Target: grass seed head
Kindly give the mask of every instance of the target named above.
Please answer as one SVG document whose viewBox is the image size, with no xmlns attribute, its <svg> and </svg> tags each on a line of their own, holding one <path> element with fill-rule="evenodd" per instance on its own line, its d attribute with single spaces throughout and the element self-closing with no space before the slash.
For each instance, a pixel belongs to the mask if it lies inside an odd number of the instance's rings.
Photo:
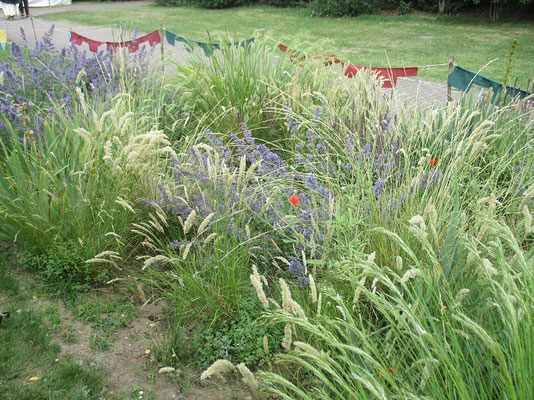
<svg viewBox="0 0 534 400">
<path fill-rule="evenodd" d="M 289 323 L 285 325 L 284 332 L 284 337 L 282 341 L 282 346 L 285 350 L 289 352 L 291 350 L 292 338 L 292 331 L 291 326 Z"/>
<path fill-rule="evenodd" d="M 222 378 L 222 374 L 235 371 L 235 367 L 232 363 L 224 359 L 220 359 L 216 361 L 201 374 L 200 380 L 204 380 L 214 375 L 216 375 Z"/>
</svg>

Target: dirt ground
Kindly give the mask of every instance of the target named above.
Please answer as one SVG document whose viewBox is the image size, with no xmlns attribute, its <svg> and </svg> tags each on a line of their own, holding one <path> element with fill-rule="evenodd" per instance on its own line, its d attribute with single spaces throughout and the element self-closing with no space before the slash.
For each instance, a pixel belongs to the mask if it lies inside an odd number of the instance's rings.
<svg viewBox="0 0 534 400">
<path fill-rule="evenodd" d="M 130 300 L 136 304 L 135 316 L 128 325 L 113 332 L 113 339 L 109 348 L 103 351 L 97 350 L 91 344 L 93 329 L 92 324 L 76 317 L 69 306 L 61 300 L 54 299 L 39 292 L 40 281 L 30 272 L 24 271 L 16 274 L 21 283 L 20 287 L 23 291 L 27 290 L 32 296 L 26 307 L 43 311 L 55 307 L 59 314 L 59 323 L 52 340 L 61 346 L 60 356 L 77 362 L 94 366 L 105 371 L 109 397 L 114 399 L 193 400 L 218 400 L 235 399 L 252 400 L 250 394 L 239 380 L 229 380 L 224 383 L 217 380 L 208 380 L 200 383 L 199 377 L 202 371 L 194 370 L 185 366 L 170 373 L 158 373 L 159 369 L 164 366 L 157 362 L 150 351 L 156 339 L 165 337 L 166 331 L 163 322 L 163 307 L 159 304 L 146 303 L 141 305 L 134 295 Z M 112 288 L 99 289 L 98 295 L 113 298 L 116 294 L 116 290 Z M 5 294 L 0 293 L 0 304 L 6 303 Z M 12 310 L 12 318 L 16 318 L 17 310 Z"/>
<path fill-rule="evenodd" d="M 154 400 L 181 399 L 211 399 L 215 400 L 232 399 L 244 399 L 249 395 L 240 385 L 224 388 L 217 382 L 210 382 L 203 386 L 198 381 L 199 374 L 191 371 L 184 372 L 179 369 L 172 373 L 160 374 L 154 359 L 146 352 L 151 348 L 153 338 L 165 333 L 159 322 L 162 316 L 162 310 L 159 305 L 148 304 L 139 308 L 138 315 L 129 326 L 119 329 L 115 334 L 115 339 L 110 349 L 102 352 L 91 349 L 89 341 L 91 334 L 91 326 L 73 318 L 65 307 L 60 305 L 60 311 L 63 323 L 69 325 L 78 339 L 76 342 L 65 342 L 62 338 L 58 337 L 62 349 L 62 353 L 94 363 L 100 363 L 107 373 L 108 379 L 109 394 L 113 396 L 121 396 L 127 392 L 131 393 L 137 389 L 145 394 L 150 394 Z"/>
</svg>

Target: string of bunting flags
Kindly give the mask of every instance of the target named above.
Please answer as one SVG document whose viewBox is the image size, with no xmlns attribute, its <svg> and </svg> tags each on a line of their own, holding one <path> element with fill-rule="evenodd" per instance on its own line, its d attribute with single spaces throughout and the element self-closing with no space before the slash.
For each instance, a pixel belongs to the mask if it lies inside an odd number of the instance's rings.
<svg viewBox="0 0 534 400">
<path fill-rule="evenodd" d="M 122 47 L 127 48 L 130 53 L 136 53 L 144 42 L 152 46 L 163 43 L 163 34 L 169 45 L 175 46 L 176 42 L 180 42 L 184 44 L 186 50 L 191 53 L 196 48 L 201 48 L 207 58 L 212 56 L 214 51 L 226 47 L 240 47 L 249 48 L 255 41 L 254 37 L 245 40 L 232 42 L 203 42 L 185 38 L 166 29 L 162 28 L 135 39 L 115 42 L 93 40 L 73 31 L 68 32 L 70 42 L 78 46 L 87 43 L 90 51 L 96 53 L 102 45 L 109 51 Z M 451 58 L 450 69 L 454 64 L 454 69 L 449 75 L 447 82 L 449 86 L 466 93 L 475 85 L 488 89 L 493 90 L 492 105 L 499 102 L 501 92 L 505 90 L 505 97 L 517 97 L 523 99 L 533 93 L 510 86 L 503 86 L 503 84 L 462 67 L 453 63 Z M 447 63 L 427 65 L 420 67 L 400 67 L 396 68 L 367 66 L 348 64 L 338 59 L 334 53 L 312 57 L 318 60 L 323 60 L 325 65 L 340 64 L 343 68 L 343 72 L 346 77 L 353 78 L 360 70 L 369 70 L 377 76 L 383 78 L 382 88 L 392 88 L 396 86 L 399 77 L 416 77 L 421 69 L 427 69 L 431 67 L 446 65 Z M 289 54 L 290 58 L 297 61 L 302 61 L 306 59 L 306 55 L 288 47 L 283 44 L 278 44 L 278 49 L 283 52 Z M 7 38 L 8 26 L 6 22 L 6 29 L 0 29 L 0 45 L 4 51 L 8 42 Z"/>
</svg>

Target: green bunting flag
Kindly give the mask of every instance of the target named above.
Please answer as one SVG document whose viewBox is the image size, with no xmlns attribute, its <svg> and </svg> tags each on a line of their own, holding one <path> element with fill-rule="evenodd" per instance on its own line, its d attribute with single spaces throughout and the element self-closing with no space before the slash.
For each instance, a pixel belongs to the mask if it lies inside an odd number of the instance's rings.
<svg viewBox="0 0 534 400">
<path fill-rule="evenodd" d="M 457 66 L 449 77 L 448 82 L 449 85 L 457 89 L 467 93 L 471 89 L 472 85 L 476 85 L 493 90 L 493 96 L 491 101 L 494 105 L 498 100 L 498 96 L 503 89 L 502 84 L 498 82 L 477 74 L 459 66 Z M 528 94 L 526 91 L 508 86 L 506 88 L 506 97 L 514 97 L 518 96 L 520 99 L 524 99 Z"/>
<path fill-rule="evenodd" d="M 251 38 L 244 41 L 235 42 L 231 43 L 208 43 L 187 39 L 165 29 L 167 42 L 174 47 L 175 42 L 180 42 L 184 43 L 186 50 L 191 53 L 195 47 L 200 47 L 203 51 L 206 57 L 212 56 L 214 51 L 220 49 L 221 47 L 228 46 L 228 47 L 233 46 L 249 47 L 255 40 L 255 38 Z"/>
</svg>

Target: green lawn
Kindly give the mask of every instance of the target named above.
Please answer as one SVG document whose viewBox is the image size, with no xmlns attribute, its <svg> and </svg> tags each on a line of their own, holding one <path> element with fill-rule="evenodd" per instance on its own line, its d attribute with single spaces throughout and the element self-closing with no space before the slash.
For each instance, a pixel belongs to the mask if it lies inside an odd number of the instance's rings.
<svg viewBox="0 0 534 400">
<path fill-rule="evenodd" d="M 119 24 L 124 27 L 136 27 L 142 32 L 149 32 L 162 25 L 173 32 L 192 39 L 206 40 L 209 34 L 213 37 L 230 35 L 240 39 L 250 37 L 257 29 L 265 29 L 272 37 L 285 42 L 301 44 L 304 48 L 311 47 L 313 52 L 334 53 L 343 59 L 356 64 L 383 66 L 417 66 L 448 62 L 449 56 L 454 55 L 456 63 L 476 71 L 492 60 L 499 58 L 484 69 L 482 74 L 498 80 L 503 79 L 511 46 L 514 39 L 519 41 L 514 60 L 512 76 L 519 78 L 521 87 L 526 86 L 528 79 L 533 77 L 534 43 L 534 24 L 526 22 L 494 23 L 449 16 L 440 17 L 432 14 L 414 14 L 402 16 L 365 16 L 349 19 L 332 19 L 311 17 L 307 9 L 282 9 L 264 6 L 256 6 L 219 10 L 210 10 L 187 7 L 163 7 L 154 5 L 121 9 L 112 9 L 88 11 L 67 11 L 44 15 L 42 18 L 53 21 L 65 21 L 86 25 L 100 25 Z M 447 66 L 422 71 L 420 75 L 425 79 L 444 81 L 447 76 Z"/>
<path fill-rule="evenodd" d="M 5 48 L 6 49 L 2 49 L 0 46 L 0 61 L 5 61 L 10 53 L 10 47 L 8 43 Z"/>
<path fill-rule="evenodd" d="M 107 398 L 104 372 L 62 354 L 60 345 L 54 340 L 60 332 L 61 317 L 57 307 L 52 305 L 44 307 L 38 306 L 37 298 L 31 294 L 39 294 L 39 289 L 22 282 L 15 276 L 7 266 L 5 250 L 0 243 L 0 311 L 11 310 L 11 316 L 0 323 L 0 399 L 13 400 L 64 399 L 80 400 L 85 399 L 101 399 L 105 394 Z"/>
</svg>

